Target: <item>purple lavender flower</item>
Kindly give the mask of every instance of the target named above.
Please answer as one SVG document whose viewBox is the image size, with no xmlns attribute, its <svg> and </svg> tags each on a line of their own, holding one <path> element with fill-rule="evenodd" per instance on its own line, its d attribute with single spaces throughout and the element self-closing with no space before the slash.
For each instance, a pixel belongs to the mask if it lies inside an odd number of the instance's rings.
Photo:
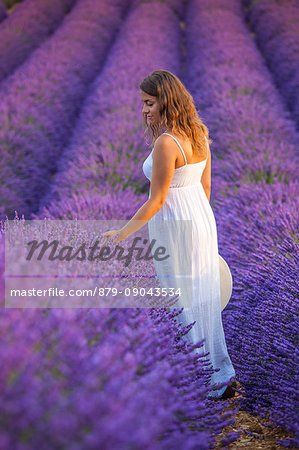
<svg viewBox="0 0 299 450">
<path fill-rule="evenodd" d="M 249 1 L 247 6 L 246 13 L 250 25 L 254 32 L 255 39 L 265 58 L 268 66 L 273 75 L 276 84 L 286 102 L 293 114 L 294 119 L 299 129 L 299 51 L 298 31 L 299 13 L 298 3 L 293 0 L 283 3 L 273 0 L 262 0 L 258 2 Z"/>
<path fill-rule="evenodd" d="M 165 67 L 175 72 L 179 72 L 179 25 L 176 16 L 166 5 L 159 3 L 145 4 L 133 10 L 124 23 L 117 40 L 108 56 L 104 69 L 93 85 L 94 89 L 86 100 L 70 144 L 65 150 L 59 162 L 58 172 L 53 180 L 48 195 L 41 201 L 41 205 L 51 209 L 51 203 L 61 199 L 63 204 L 68 197 L 75 195 L 98 195 L 99 191 L 105 193 L 111 185 L 115 191 L 129 187 L 148 192 L 148 184 L 141 170 L 142 162 L 149 152 L 144 150 L 144 134 L 142 126 L 142 104 L 139 91 L 139 85 L 143 78 L 157 67 Z M 164 18 L 167 14 L 169 24 L 164 28 Z M 45 212 L 40 211 L 40 217 L 44 217 Z M 154 33 L 155 39 L 151 38 Z"/>
<path fill-rule="evenodd" d="M 180 334 L 173 316 L 162 310 L 149 313 L 144 310 L 58 310 L 6 310 L 0 319 L 1 340 L 0 356 L 5 366 L 0 375 L 3 419 L 0 426 L 0 442 L 5 443 L 7 448 L 21 448 L 36 447 L 47 449 L 56 447 L 83 448 L 90 449 L 98 447 L 105 449 L 124 447 L 140 447 L 164 449 L 182 447 L 197 448 L 199 440 L 203 449 L 211 448 L 215 441 L 215 434 L 233 422 L 231 414 L 226 414 L 226 419 L 218 413 L 224 406 L 210 407 L 205 398 L 206 391 L 202 360 L 196 356 L 187 342 L 182 353 L 176 341 Z M 189 376 L 191 370 L 197 374 L 195 378 Z"/>
<path fill-rule="evenodd" d="M 65 15 L 73 5 L 76 0 L 47 0 L 41 2 L 37 0 L 26 0 L 26 2 L 19 4 L 10 14 L 6 21 L 0 27 L 0 82 L 14 71 L 18 66 L 22 64 L 34 49 L 41 45 L 42 41 L 46 39 L 59 26 Z"/>
<path fill-rule="evenodd" d="M 96 74 L 100 70 L 112 37 L 119 27 L 125 3 L 117 0 L 112 3 L 105 0 L 99 2 L 80 0 L 56 33 L 43 45 L 32 56 L 6 83 L 2 84 L 0 110 L 0 136 L 2 157 L 0 163 L 0 178 L 2 187 L 0 205 L 0 216 L 6 214 L 10 217 L 15 209 L 21 214 L 28 214 L 36 209 L 39 199 L 48 187 L 49 181 L 56 169 L 57 161 L 70 138 L 76 118 L 89 86 Z"/>
</svg>

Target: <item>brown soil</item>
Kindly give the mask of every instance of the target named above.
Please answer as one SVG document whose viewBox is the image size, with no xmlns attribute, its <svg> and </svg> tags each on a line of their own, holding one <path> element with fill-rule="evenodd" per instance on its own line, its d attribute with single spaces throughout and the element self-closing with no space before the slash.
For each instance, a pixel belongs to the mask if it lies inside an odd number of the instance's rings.
<svg viewBox="0 0 299 450">
<path fill-rule="evenodd" d="M 257 450 L 258 449 L 266 449 L 270 450 L 279 449 L 286 449 L 277 443 L 276 438 L 281 439 L 293 438 L 294 436 L 279 427 L 272 428 L 262 425 L 262 423 L 270 424 L 271 422 L 255 414 L 251 414 L 246 411 L 240 409 L 234 416 L 236 423 L 223 429 L 222 433 L 217 436 L 217 444 L 214 448 L 218 450 L 225 448 L 232 450 L 235 450 L 245 448 Z M 226 447 L 221 446 L 221 441 L 228 433 L 241 431 L 240 437 L 233 443 Z M 225 410 L 240 408 L 239 401 L 242 396 L 241 392 L 236 392 L 235 397 L 229 400 L 229 407 Z M 241 385 L 237 382 L 237 389 L 241 390 Z M 254 434 L 254 436 L 250 435 L 246 431 Z"/>
</svg>

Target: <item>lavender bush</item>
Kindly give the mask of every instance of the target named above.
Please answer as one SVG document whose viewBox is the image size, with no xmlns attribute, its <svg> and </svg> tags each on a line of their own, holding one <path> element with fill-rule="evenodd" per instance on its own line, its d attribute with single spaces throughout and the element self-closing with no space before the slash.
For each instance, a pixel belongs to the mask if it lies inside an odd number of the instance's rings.
<svg viewBox="0 0 299 450">
<path fill-rule="evenodd" d="M 5 22 L 0 27 L 0 82 L 9 75 L 21 64 L 26 60 L 32 51 L 40 45 L 59 26 L 65 15 L 73 5 L 76 0 L 48 0 L 41 2 L 37 0 L 26 0 L 26 2 L 22 3 L 13 11 Z"/>
<path fill-rule="evenodd" d="M 131 2 L 132 8 L 138 7 L 139 5 L 146 4 L 150 4 L 154 7 L 157 7 L 156 3 L 163 3 L 173 10 L 173 11 L 178 17 L 182 17 L 184 15 L 185 7 L 185 0 L 181 1 L 182 0 L 162 0 L 164 1 L 156 0 L 132 0 Z"/>
<path fill-rule="evenodd" d="M 47 209 L 46 207 L 37 215 L 33 214 L 31 218 L 41 220 L 45 218 L 56 220 L 60 219 L 63 220 L 88 220 L 92 219 L 103 220 L 113 219 L 126 220 L 130 220 L 136 212 L 148 198 L 146 193 L 135 194 L 130 187 L 123 189 L 123 185 L 117 185 L 113 188 L 107 184 L 105 186 L 105 192 L 89 194 L 88 189 L 78 194 L 73 193 L 59 200 L 53 200 Z"/>
<path fill-rule="evenodd" d="M 206 354 L 195 354 L 191 345 L 180 339 L 190 328 L 176 324 L 175 318 L 179 311 L 130 309 L 106 309 L 68 310 L 63 308 L 36 310 L 6 310 L 0 319 L 0 331 L 1 335 L 0 356 L 4 366 L 0 376 L 2 391 L 2 413 L 0 421 L 0 447 L 23 449 L 37 447 L 44 449 L 62 447 L 91 449 L 96 448 L 137 447 L 169 449 L 185 447 L 210 449 L 217 434 L 226 426 L 233 423 L 233 410 L 223 414 L 227 403 L 216 405 L 206 398 L 207 390 L 206 384 L 211 370 L 205 358 Z M 237 437 L 238 432 L 229 436 L 230 443 Z M 22 226 L 22 221 L 15 220 L 14 225 Z"/>
<path fill-rule="evenodd" d="M 222 416 L 218 415 L 220 407 L 208 408 L 205 393 L 203 364 L 184 343 L 184 353 L 175 340 L 179 332 L 172 317 L 158 310 L 149 315 L 140 310 L 57 310 L 26 311 L 10 310 L 1 319 L 1 342 L 0 351 L 4 369 L 1 373 L 2 399 L 2 410 L 0 428 L 0 448 L 17 448 L 21 450 L 31 448 L 51 449 L 60 447 L 93 449 L 130 448 L 183 448 L 198 448 L 209 449 L 215 440 L 215 434 L 232 422 L 231 413 Z M 196 371 L 197 377 L 191 377 L 191 368 Z"/>
<path fill-rule="evenodd" d="M 91 82 L 100 69 L 112 38 L 119 26 L 126 3 L 116 0 L 112 3 L 105 0 L 99 2 L 80 0 L 54 36 L 36 51 L 32 58 L 17 71 L 2 88 L 0 110 L 0 139 L 2 143 L 3 157 L 0 162 L 0 178 L 2 186 L 2 193 L 0 203 L 0 216 L 5 214 L 12 219 L 14 210 L 26 215 L 36 209 L 39 199 L 47 188 L 50 179 L 56 168 L 57 161 L 70 137 L 77 115 Z"/>
<path fill-rule="evenodd" d="M 245 4 L 246 8 L 246 17 L 252 30 L 258 45 L 262 52 L 273 75 L 276 84 L 291 111 L 299 129 L 299 46 L 298 33 L 299 11 L 298 2 L 291 0 L 287 2 L 280 2 L 276 0 L 261 0 L 257 2 L 246 0 Z"/>
<path fill-rule="evenodd" d="M 237 198 L 227 198 L 219 204 L 217 217 L 220 223 L 219 228 L 223 243 L 222 254 L 229 259 L 231 266 L 237 268 L 234 279 L 236 287 L 232 309 L 227 313 L 228 329 L 228 337 L 237 369 L 246 387 L 246 398 L 242 399 L 241 406 L 266 418 L 294 433 L 296 447 L 298 442 L 298 424 L 290 409 L 290 405 L 295 404 L 298 391 L 296 384 L 297 362 L 295 357 L 298 324 L 296 294 L 298 258 L 298 218 L 294 213 L 299 210 L 298 197 L 298 182 L 268 184 L 263 180 L 253 189 L 251 185 L 241 185 Z M 237 355 L 247 355 L 241 361 Z"/>
<path fill-rule="evenodd" d="M 142 172 L 142 163 L 149 152 L 144 150 L 144 135 L 142 125 L 142 105 L 139 89 L 139 85 L 143 78 L 157 67 L 165 67 L 175 72 L 179 71 L 179 31 L 177 19 L 169 7 L 161 3 L 156 2 L 137 7 L 127 18 L 115 44 L 111 50 L 102 73 L 95 82 L 92 90 L 84 105 L 71 142 L 59 161 L 58 172 L 53 180 L 47 197 L 42 200 L 41 209 L 38 215 L 42 218 L 60 209 L 59 200 L 63 203 L 71 196 L 88 192 L 88 196 L 108 192 L 111 186 L 115 192 L 124 188 L 145 185 L 148 191 L 148 184 Z M 168 17 L 167 27 L 163 26 L 165 16 Z M 153 41 L 152 34 L 156 36 Z"/>
<path fill-rule="evenodd" d="M 237 189 L 240 183 L 251 181 L 257 181 L 262 178 L 271 183 L 276 178 L 285 182 L 296 177 L 295 156 L 298 140 L 293 123 L 288 112 L 284 110 L 279 96 L 272 83 L 271 77 L 266 69 L 256 48 L 250 39 L 242 19 L 242 14 L 237 2 L 226 3 L 227 8 L 216 8 L 219 2 L 214 0 L 208 11 L 205 1 L 200 4 L 193 2 L 190 6 L 189 13 L 190 21 L 187 26 L 188 52 L 190 56 L 188 66 L 188 84 L 196 99 L 200 112 L 209 122 L 215 141 L 219 143 L 213 164 L 215 176 L 214 186 L 217 186 L 218 194 L 224 185 L 229 189 Z M 206 44 L 199 50 L 196 44 L 199 39 Z M 273 146 L 273 134 L 277 137 Z M 246 50 L 246 59 L 242 56 Z M 221 56 L 218 55 L 221 45 Z"/>
<path fill-rule="evenodd" d="M 244 23 L 239 2 L 194 0 L 190 6 L 186 25 L 187 35 L 187 63 L 188 85 L 196 100 L 201 114 L 209 125 L 214 143 L 211 147 L 213 176 L 213 202 L 219 233 L 219 251 L 229 263 L 234 277 L 234 291 L 230 303 L 223 313 L 224 326 L 231 355 L 240 381 L 247 392 L 241 407 L 272 419 L 277 424 L 295 434 L 297 426 L 294 411 L 287 406 L 294 401 L 294 367 L 293 352 L 295 347 L 294 324 L 294 292 L 295 269 L 294 248 L 296 241 L 294 223 L 290 213 L 295 210 L 296 170 L 298 137 L 289 113 L 285 110 L 278 94 L 272 84 L 270 75 L 262 62 L 261 57 L 250 37 Z M 283 217 L 277 204 L 279 196 L 284 198 Z M 282 442 L 287 446 L 299 442 L 295 435 L 295 440 Z M 281 275 L 286 269 L 288 274 L 282 284 Z M 241 354 L 246 354 L 246 359 L 239 363 Z"/>
</svg>

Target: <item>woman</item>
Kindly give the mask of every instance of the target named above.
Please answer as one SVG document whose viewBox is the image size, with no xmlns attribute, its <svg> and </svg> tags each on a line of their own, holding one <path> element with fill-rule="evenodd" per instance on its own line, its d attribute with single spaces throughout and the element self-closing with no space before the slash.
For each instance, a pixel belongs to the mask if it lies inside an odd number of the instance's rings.
<svg viewBox="0 0 299 450">
<path fill-rule="evenodd" d="M 126 238 L 146 224 L 153 224 L 155 220 L 192 220 L 192 308 L 185 308 L 179 318 L 185 326 L 197 321 L 186 337 L 193 343 L 205 339 L 203 350 L 207 353 L 214 369 L 220 369 L 212 375 L 211 383 L 214 388 L 207 397 L 226 399 L 234 396 L 236 383 L 233 379 L 236 374 L 227 350 L 221 316 L 219 260 L 217 234 L 215 218 L 209 202 L 211 185 L 211 157 L 209 148 L 208 129 L 201 121 L 196 110 L 192 97 L 178 78 L 167 70 L 157 70 L 144 79 L 140 85 L 143 113 L 148 135 L 152 137 L 153 150 L 144 162 L 143 169 L 145 176 L 151 181 L 149 198 L 128 223 L 120 230 L 111 230 L 101 234 L 109 239 L 117 235 L 113 242 L 118 242 Z M 221 389 L 214 389 L 217 383 L 222 383 Z"/>
</svg>

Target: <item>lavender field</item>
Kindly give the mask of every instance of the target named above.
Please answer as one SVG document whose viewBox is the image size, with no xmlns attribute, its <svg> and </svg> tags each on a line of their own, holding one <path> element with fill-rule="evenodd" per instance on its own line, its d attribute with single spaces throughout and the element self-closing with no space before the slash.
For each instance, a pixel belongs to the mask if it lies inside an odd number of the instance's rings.
<svg viewBox="0 0 299 450">
<path fill-rule="evenodd" d="M 0 226 L 0 285 L 2 312 L 0 319 L 1 390 L 0 449 L 108 449 L 154 449 L 299 448 L 299 429 L 295 405 L 298 394 L 297 298 L 298 234 L 298 127 L 299 93 L 298 56 L 299 37 L 295 26 L 299 12 L 297 2 L 273 0 L 59 0 L 51 1 L 24 0 L 17 2 L 0 0 Z M 163 308 L 78 308 L 4 308 L 4 237 L 9 220 L 22 229 L 23 220 L 87 220 L 130 219 L 147 199 L 149 184 L 142 171 L 142 164 L 151 149 L 145 141 L 139 85 L 145 76 L 156 69 L 166 69 L 179 76 L 193 96 L 197 109 L 211 136 L 212 178 L 211 205 L 215 214 L 218 232 L 219 252 L 230 266 L 234 283 L 232 297 L 222 316 L 229 353 L 237 374 L 238 386 L 237 401 L 213 402 L 207 398 L 207 382 L 211 370 L 203 354 L 196 353 L 185 337 L 192 325 L 184 328 L 176 321 L 179 312 Z M 236 419 L 241 416 L 259 423 L 255 430 Z"/>
</svg>

